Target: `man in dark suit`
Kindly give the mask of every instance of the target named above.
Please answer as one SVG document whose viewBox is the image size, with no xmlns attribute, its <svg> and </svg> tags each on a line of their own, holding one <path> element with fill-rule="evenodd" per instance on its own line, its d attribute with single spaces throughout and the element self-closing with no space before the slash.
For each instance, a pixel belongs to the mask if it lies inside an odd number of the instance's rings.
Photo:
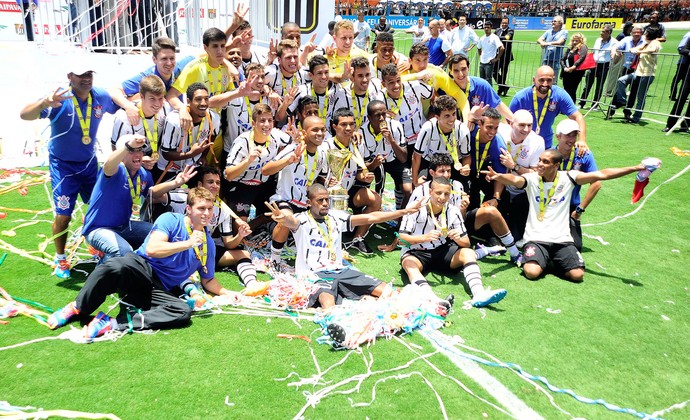
<svg viewBox="0 0 690 420">
<path fill-rule="evenodd" d="M 505 49 L 504 53 L 494 67 L 493 72 L 493 77 L 496 81 L 498 85 L 498 94 L 501 96 L 506 96 L 508 92 L 509 88 L 505 83 L 507 77 L 508 69 L 510 62 L 514 60 L 512 53 L 512 47 L 514 34 L 514 30 L 509 27 L 509 19 L 505 16 L 501 21 L 500 27 L 495 30 L 495 34 L 499 37 Z"/>
</svg>

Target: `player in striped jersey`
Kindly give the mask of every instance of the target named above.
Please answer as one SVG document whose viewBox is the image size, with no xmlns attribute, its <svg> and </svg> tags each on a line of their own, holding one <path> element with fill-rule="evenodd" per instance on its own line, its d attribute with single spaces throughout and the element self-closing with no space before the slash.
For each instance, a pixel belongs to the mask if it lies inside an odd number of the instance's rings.
<svg viewBox="0 0 690 420">
<path fill-rule="evenodd" d="M 457 101 L 450 96 L 444 95 L 437 98 L 434 103 L 438 116 L 424 123 L 419 133 L 412 158 L 411 172 L 412 176 L 412 181 L 415 186 L 419 184 L 420 172 L 427 167 L 430 159 L 435 153 L 447 153 L 453 158 L 453 179 L 459 179 L 459 175 L 468 176 L 471 162 L 469 131 L 466 125 L 457 120 Z"/>
<path fill-rule="evenodd" d="M 349 198 L 348 203 L 354 214 L 370 213 L 381 209 L 381 196 L 368 187 L 374 179 L 374 174 L 361 167 L 364 162 L 363 157 L 364 147 L 361 141 L 356 141 L 354 137 L 356 126 L 354 116 L 351 110 L 346 108 L 339 108 L 334 113 L 331 120 L 331 126 L 336 136 L 326 138 L 324 142 L 326 149 L 335 149 L 348 150 L 350 154 L 343 172 L 341 181 L 344 189 L 348 191 Z M 349 246 L 354 247 L 362 254 L 369 255 L 373 252 L 363 239 L 371 225 L 361 225 L 356 228 L 352 241 Z"/>
<path fill-rule="evenodd" d="M 262 169 L 262 175 L 271 175 L 279 173 L 276 193 L 271 199 L 276 202 L 281 211 L 288 214 L 298 213 L 307 210 L 307 188 L 318 180 L 322 180 L 327 168 L 324 149 L 320 147 L 325 137 L 326 127 L 322 120 L 317 116 L 309 116 L 302 122 L 303 126 L 300 133 L 303 137 L 303 141 L 296 141 L 284 148 L 273 161 L 267 163 Z M 279 264 L 283 247 L 289 235 L 289 230 L 279 223 L 272 232 L 271 255 L 271 261 L 273 265 Z M 293 134 L 293 139 L 298 135 Z"/>
<path fill-rule="evenodd" d="M 113 132 L 111 140 L 112 150 L 115 150 L 118 139 L 122 136 L 128 134 L 139 134 L 147 138 L 150 148 L 144 151 L 145 155 L 142 159 L 142 166 L 150 171 L 157 162 L 159 155 L 159 133 L 161 133 L 165 118 L 170 109 L 165 102 L 166 89 L 162 80 L 156 75 L 143 76 L 139 85 L 140 102 L 137 106 L 141 118 L 136 126 L 131 125 L 125 112 L 122 108 L 115 113 L 113 127 Z"/>
<path fill-rule="evenodd" d="M 367 106 L 371 101 L 383 99 L 380 86 L 377 86 L 378 82 L 371 78 L 371 75 L 368 62 L 364 57 L 358 57 L 353 59 L 350 63 L 351 72 L 350 83 L 344 83 L 336 86 L 333 102 L 332 109 L 337 109 L 343 107 L 352 109 L 355 117 L 355 121 L 358 129 L 367 121 Z"/>
<path fill-rule="evenodd" d="M 448 178 L 438 177 L 432 180 L 430 187 L 430 200 L 418 213 L 404 217 L 401 224 L 399 236 L 404 246 L 401 252 L 401 265 L 406 272 L 411 283 L 416 284 L 429 293 L 433 293 L 422 272 L 431 268 L 454 272 L 462 269 L 465 280 L 472 294 L 472 306 L 483 307 L 502 300 L 507 293 L 503 288 L 491 291 L 484 288 L 479 267 L 462 219 L 460 209 L 447 203 L 451 197 L 452 185 Z"/>
<path fill-rule="evenodd" d="M 405 135 L 408 149 L 408 155 L 411 154 L 419 132 L 426 119 L 421 106 L 423 101 L 431 98 L 433 91 L 429 85 L 418 81 L 402 82 L 399 73 L 398 67 L 393 63 L 384 65 L 382 72 L 382 84 L 384 87 L 383 96 L 388 110 L 388 114 L 391 119 L 395 119 L 403 125 Z"/>
<path fill-rule="evenodd" d="M 235 139 L 227 161 L 227 165 L 224 171 L 224 175 L 229 184 L 223 195 L 230 208 L 246 221 L 249 215 L 251 206 L 255 205 L 257 217 L 250 222 L 253 228 L 264 223 L 267 219 L 262 215 L 268 211 L 264 204 L 276 191 L 276 175 L 269 176 L 261 174 L 263 166 L 274 160 L 280 150 L 293 141 L 288 135 L 273 127 L 273 117 L 270 108 L 265 104 L 257 104 L 252 114 L 253 128 L 249 131 L 245 132 Z"/>
<path fill-rule="evenodd" d="M 299 45 L 294 41 L 288 39 L 284 39 L 279 42 L 276 48 L 278 64 L 271 64 L 266 67 L 266 71 L 264 79 L 266 85 L 283 98 L 289 89 L 306 83 L 308 79 L 306 73 L 299 68 Z"/>
<path fill-rule="evenodd" d="M 178 172 L 187 165 L 197 166 L 205 164 L 205 155 L 213 143 L 220 130 L 220 117 L 214 112 L 208 110 L 209 93 L 206 87 L 200 83 L 193 83 L 186 92 L 189 99 L 189 113 L 192 118 L 193 125 L 188 132 L 181 129 L 180 114 L 172 113 L 167 116 L 160 138 L 161 155 L 156 166 L 152 172 L 155 183 L 172 178 Z"/>
<path fill-rule="evenodd" d="M 297 87 L 297 91 L 293 98 L 292 92 L 286 96 L 281 105 L 277 110 L 275 118 L 279 125 L 286 122 L 288 115 L 294 115 L 301 98 L 306 96 L 310 96 L 316 99 L 318 106 L 318 116 L 322 118 L 327 127 L 329 126 L 330 116 L 332 109 L 334 90 L 329 80 L 328 60 L 323 55 L 315 55 L 309 61 L 309 74 L 312 81 Z"/>
</svg>

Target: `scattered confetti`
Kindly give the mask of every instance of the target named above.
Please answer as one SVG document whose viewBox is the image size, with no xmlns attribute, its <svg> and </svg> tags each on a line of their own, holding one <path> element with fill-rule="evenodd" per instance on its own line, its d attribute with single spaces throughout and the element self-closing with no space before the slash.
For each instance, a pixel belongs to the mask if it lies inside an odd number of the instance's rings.
<svg viewBox="0 0 690 420">
<path fill-rule="evenodd" d="M 670 321 L 670 318 L 665 315 L 663 315 L 662 313 L 661 318 L 666 321 Z"/>
<path fill-rule="evenodd" d="M 673 248 L 672 253 L 680 253 L 680 250 L 674 249 Z"/>
<path fill-rule="evenodd" d="M 548 313 L 554 314 L 558 314 L 562 312 L 561 311 L 560 309 L 555 309 L 547 308 L 546 311 Z"/>
<path fill-rule="evenodd" d="M 16 365 L 16 368 L 19 369 L 23 367 L 23 363 L 20 363 Z"/>
</svg>

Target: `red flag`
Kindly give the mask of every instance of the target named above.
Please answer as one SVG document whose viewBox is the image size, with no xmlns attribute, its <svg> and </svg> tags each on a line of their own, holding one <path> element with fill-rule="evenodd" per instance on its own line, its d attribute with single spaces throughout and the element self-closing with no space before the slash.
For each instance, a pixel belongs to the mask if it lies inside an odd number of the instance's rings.
<svg viewBox="0 0 690 420">
<path fill-rule="evenodd" d="M 649 182 L 649 178 L 645 178 L 643 181 L 639 181 L 636 179 L 633 190 L 631 204 L 635 204 L 636 203 L 643 197 L 644 193 L 644 189 Z"/>
</svg>

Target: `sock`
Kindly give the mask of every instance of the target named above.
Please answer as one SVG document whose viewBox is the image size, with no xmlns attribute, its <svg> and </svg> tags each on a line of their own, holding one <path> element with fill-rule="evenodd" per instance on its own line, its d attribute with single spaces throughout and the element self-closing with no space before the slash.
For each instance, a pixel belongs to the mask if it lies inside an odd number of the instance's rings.
<svg viewBox="0 0 690 420">
<path fill-rule="evenodd" d="M 518 251 L 516 244 L 515 246 L 515 240 L 509 230 L 505 235 L 503 235 L 499 236 L 499 238 L 503 244 L 507 249 L 511 257 L 515 257 L 520 254 L 519 253 L 519 249 Z"/>
<path fill-rule="evenodd" d="M 481 278 L 480 270 L 478 264 L 475 262 L 471 262 L 463 265 L 463 274 L 468 285 L 472 293 L 473 297 L 476 296 L 484 291 L 484 289 Z"/>
<path fill-rule="evenodd" d="M 271 252 L 270 261 L 272 262 L 276 262 L 276 263 L 280 262 L 282 252 L 285 242 L 277 242 L 274 240 L 272 240 L 271 245 Z"/>
<path fill-rule="evenodd" d="M 478 246 L 477 247 L 476 245 L 475 250 L 476 259 L 479 260 L 483 258 L 489 254 L 489 250 L 488 247 Z"/>
<path fill-rule="evenodd" d="M 427 281 L 424 276 L 420 274 L 410 278 L 410 283 L 414 284 L 420 287 L 430 287 Z"/>
<path fill-rule="evenodd" d="M 402 204 L 404 199 L 404 195 L 402 191 L 396 188 L 394 191 L 395 197 L 396 209 L 402 209 Z"/>
<path fill-rule="evenodd" d="M 256 275 L 256 270 L 250 259 L 245 258 L 238 261 L 237 266 L 237 271 L 241 281 L 244 286 L 246 287 L 252 282 L 257 280 Z"/>
<path fill-rule="evenodd" d="M 55 260 L 57 261 L 66 260 L 66 256 L 63 252 L 63 254 L 56 254 L 55 256 Z"/>
</svg>

